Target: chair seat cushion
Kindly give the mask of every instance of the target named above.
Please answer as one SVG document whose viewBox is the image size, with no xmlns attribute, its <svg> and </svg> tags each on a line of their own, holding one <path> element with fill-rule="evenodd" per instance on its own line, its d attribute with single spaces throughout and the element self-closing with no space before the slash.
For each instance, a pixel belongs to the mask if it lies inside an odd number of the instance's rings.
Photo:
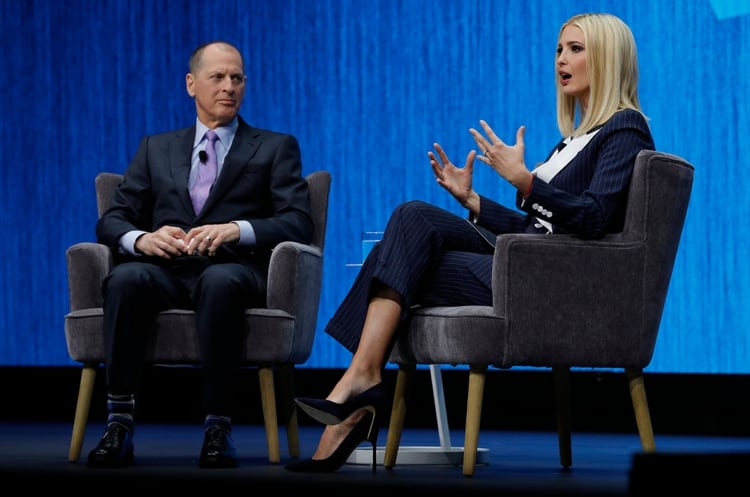
<svg viewBox="0 0 750 497">
<path fill-rule="evenodd" d="M 414 310 L 408 322 L 408 331 L 403 328 L 392 351 L 390 359 L 394 363 L 408 364 L 412 363 L 435 364 L 497 363 L 499 358 L 504 357 L 508 342 L 505 319 L 495 313 L 491 306 L 457 306 L 453 307 L 441 307 L 419 308 Z"/>
<path fill-rule="evenodd" d="M 309 346 L 295 341 L 295 318 L 288 313 L 274 309 L 254 309 L 246 310 L 248 333 L 244 340 L 241 359 L 244 365 L 251 365 L 275 363 L 302 363 L 309 358 Z M 200 357 L 195 322 L 194 311 L 174 309 L 160 313 L 157 319 L 157 326 L 147 347 L 145 359 L 147 363 L 172 364 L 200 364 Z M 65 317 L 65 334 L 69 355 L 75 361 L 83 363 L 99 363 L 105 360 L 102 328 L 103 312 L 100 307 L 69 312 Z"/>
</svg>

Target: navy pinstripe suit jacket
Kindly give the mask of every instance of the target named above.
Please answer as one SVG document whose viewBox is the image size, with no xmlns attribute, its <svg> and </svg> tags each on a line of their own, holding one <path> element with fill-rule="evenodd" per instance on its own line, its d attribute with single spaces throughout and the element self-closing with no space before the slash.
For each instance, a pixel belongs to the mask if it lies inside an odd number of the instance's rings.
<svg viewBox="0 0 750 497">
<path fill-rule="evenodd" d="M 647 121 L 640 112 L 627 109 L 618 112 L 610 118 L 586 146 L 548 183 L 535 179 L 529 197 L 517 196 L 516 206 L 529 215 L 520 214 L 485 197 L 481 197 L 481 209 L 477 224 L 495 234 L 507 232 L 539 232 L 539 228 L 535 227 L 536 217 L 543 218 L 553 224 L 555 233 L 571 233 L 588 238 L 598 238 L 608 233 L 621 231 L 624 219 L 625 203 L 632 172 L 637 154 L 644 149 L 654 150 L 654 142 Z"/>
</svg>

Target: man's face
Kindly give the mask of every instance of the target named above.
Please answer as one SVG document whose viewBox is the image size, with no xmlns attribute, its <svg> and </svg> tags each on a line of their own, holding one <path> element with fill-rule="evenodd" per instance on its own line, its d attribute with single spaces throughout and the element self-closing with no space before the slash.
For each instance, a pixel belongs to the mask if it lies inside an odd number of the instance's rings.
<svg viewBox="0 0 750 497">
<path fill-rule="evenodd" d="M 211 129 L 226 124 L 237 115 L 245 94 L 246 77 L 243 70 L 241 56 L 236 50 L 225 45 L 213 44 L 204 49 L 198 68 L 194 73 L 189 73 L 186 77 L 187 92 L 195 99 L 197 113 L 200 120 Z"/>
</svg>

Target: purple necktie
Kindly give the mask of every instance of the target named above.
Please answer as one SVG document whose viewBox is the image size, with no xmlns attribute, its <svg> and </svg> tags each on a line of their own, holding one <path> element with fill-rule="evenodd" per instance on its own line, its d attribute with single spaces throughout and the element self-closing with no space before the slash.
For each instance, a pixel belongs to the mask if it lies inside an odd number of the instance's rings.
<svg viewBox="0 0 750 497">
<path fill-rule="evenodd" d="M 206 154 L 206 158 L 205 162 L 200 162 L 198 166 L 198 174 L 195 183 L 190 191 L 190 193 L 195 213 L 198 214 L 201 210 L 217 175 L 218 165 L 215 147 L 215 143 L 218 138 L 217 134 L 213 130 L 209 130 L 206 134 L 208 142 L 205 150 Z"/>
</svg>

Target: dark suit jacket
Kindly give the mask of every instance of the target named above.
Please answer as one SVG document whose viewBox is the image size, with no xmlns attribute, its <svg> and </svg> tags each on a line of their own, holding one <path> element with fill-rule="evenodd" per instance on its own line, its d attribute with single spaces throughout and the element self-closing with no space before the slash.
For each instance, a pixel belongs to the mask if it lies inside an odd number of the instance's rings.
<svg viewBox="0 0 750 497">
<path fill-rule="evenodd" d="M 537 217 L 553 223 L 555 233 L 571 233 L 587 238 L 598 238 L 610 233 L 621 231 L 624 222 L 625 202 L 636 157 L 641 150 L 654 150 L 655 144 L 646 120 L 640 112 L 627 109 L 615 113 L 583 149 L 548 184 L 535 177 L 529 198 L 518 195 L 516 206 L 529 214 L 525 215 L 509 209 L 485 197 L 481 197 L 480 214 L 477 224 L 495 234 L 510 232 L 536 232 L 540 230 L 534 226 Z"/>
<path fill-rule="evenodd" d="M 193 226 L 243 220 L 249 221 L 254 228 L 257 241 L 256 247 L 241 247 L 235 244 L 224 244 L 217 253 L 217 260 L 251 260 L 256 263 L 267 263 L 274 245 L 286 240 L 308 243 L 312 235 L 312 222 L 309 212 L 309 194 L 306 181 L 301 175 L 301 154 L 297 139 L 291 135 L 251 127 L 240 117 L 239 126 L 218 178 L 200 214 L 194 214 L 188 190 L 192 150 L 196 130 L 195 126 L 143 138 L 114 196 L 112 205 L 99 220 L 96 231 L 98 241 L 111 247 L 118 254 L 118 239 L 131 230 L 154 231 L 165 225 L 179 226 L 187 231 Z"/>
</svg>

